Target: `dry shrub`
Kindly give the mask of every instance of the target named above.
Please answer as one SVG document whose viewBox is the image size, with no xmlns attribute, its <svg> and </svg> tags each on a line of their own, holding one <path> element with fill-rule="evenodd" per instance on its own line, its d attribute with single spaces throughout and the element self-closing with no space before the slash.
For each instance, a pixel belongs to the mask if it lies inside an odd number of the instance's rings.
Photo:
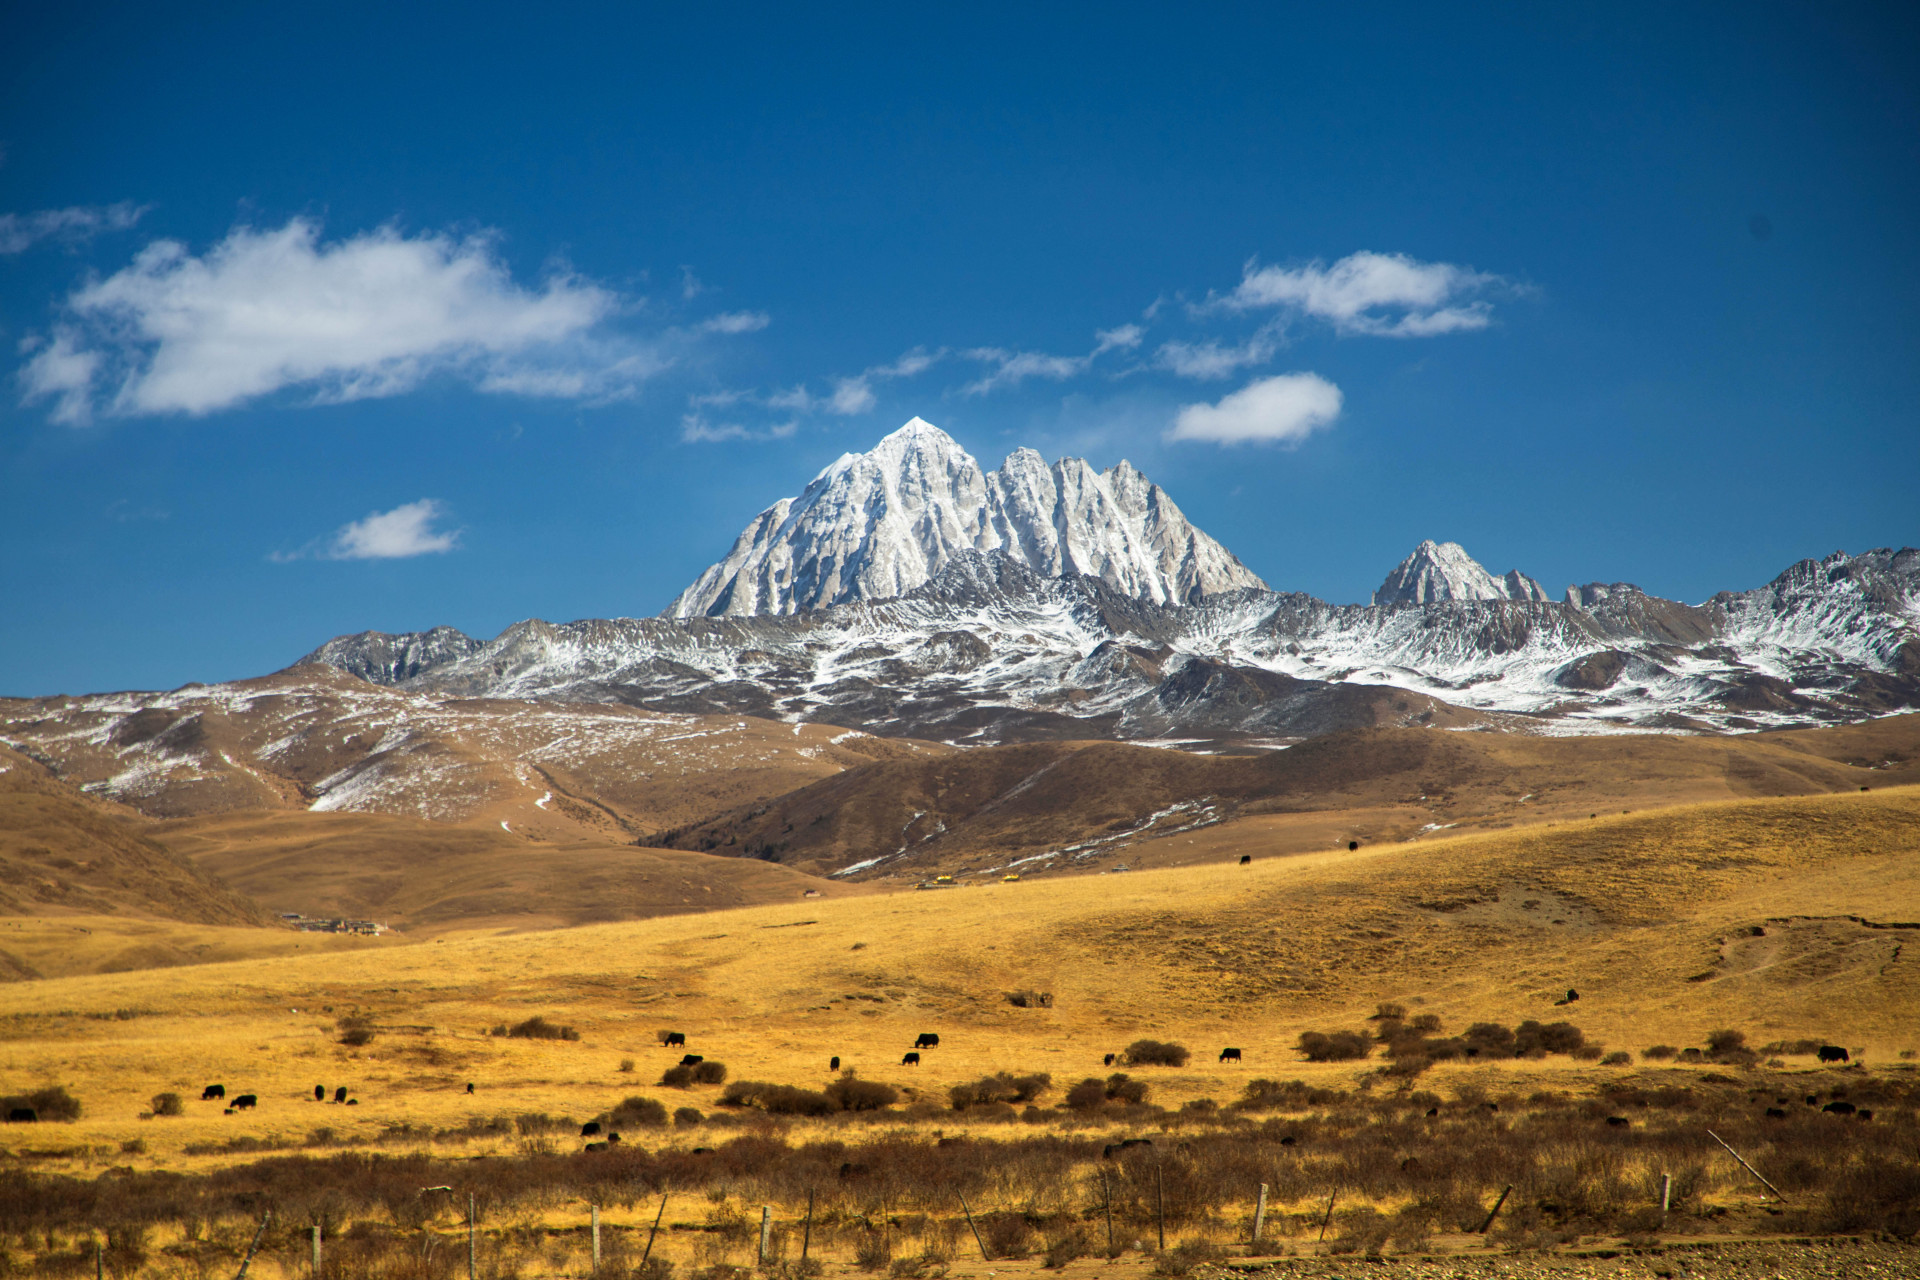
<svg viewBox="0 0 1920 1280">
<path fill-rule="evenodd" d="M 1600 1059 L 1601 1065 L 1614 1066 L 1630 1065 L 1632 1061 L 1632 1055 L 1625 1051 L 1612 1051 Z"/>
<path fill-rule="evenodd" d="M 878 1271 L 888 1266 L 893 1257 L 891 1242 L 886 1233 L 881 1231 L 869 1231 L 863 1235 L 856 1246 L 854 1257 L 855 1266 L 864 1271 Z"/>
<path fill-rule="evenodd" d="M 1310 1107 L 1323 1107 L 1343 1100 L 1348 1096 L 1340 1091 L 1310 1086 L 1299 1080 L 1280 1082 L 1262 1078 L 1251 1081 L 1246 1087 L 1242 1098 L 1231 1104 L 1231 1109 L 1238 1111 L 1304 1110 Z"/>
<path fill-rule="evenodd" d="M 1043 1072 L 1018 1075 L 1002 1072 L 971 1083 L 953 1086 L 949 1091 L 950 1104 L 957 1111 L 993 1103 L 1023 1103 L 1031 1101 L 1051 1087 L 1051 1075 Z"/>
<path fill-rule="evenodd" d="M 1185 1067 L 1191 1056 L 1189 1050 L 1180 1044 L 1149 1039 L 1140 1039 L 1130 1044 L 1122 1054 L 1122 1060 L 1129 1065 L 1163 1065 L 1175 1067 Z"/>
<path fill-rule="evenodd" d="M 82 1116 L 82 1104 L 62 1086 L 55 1086 L 17 1095 L 0 1095 L 0 1115 L 18 1109 L 31 1109 L 40 1121 L 76 1121 Z"/>
<path fill-rule="evenodd" d="M 1335 1217 L 1340 1230 L 1327 1247 L 1330 1254 L 1376 1253 L 1385 1245 L 1394 1229 L 1395 1222 L 1368 1205 L 1342 1211 Z"/>
<path fill-rule="evenodd" d="M 1059 1269 L 1087 1255 L 1091 1250 L 1090 1240 L 1084 1228 L 1076 1226 L 1052 1237 L 1046 1242 L 1042 1266 L 1049 1269 Z"/>
<path fill-rule="evenodd" d="M 711 1085 L 724 1083 L 727 1076 L 727 1069 L 723 1062 L 704 1060 L 698 1063 L 676 1065 L 663 1073 L 660 1083 L 663 1087 L 688 1088 L 697 1085 Z"/>
<path fill-rule="evenodd" d="M 983 1239 L 993 1260 L 1023 1259 L 1031 1255 L 1036 1234 L 1024 1215 L 1005 1211 L 986 1214 L 976 1221 Z"/>
<path fill-rule="evenodd" d="M 808 1116 L 824 1116 L 840 1110 L 838 1103 L 824 1093 L 801 1089 L 795 1086 L 749 1081 L 738 1081 L 728 1086 L 719 1100 L 720 1105 L 731 1107 L 755 1107 L 770 1114 Z"/>
<path fill-rule="evenodd" d="M 600 1118 L 604 1128 L 615 1129 L 626 1127 L 657 1127 L 666 1125 L 668 1116 L 664 1105 L 652 1099 L 637 1095 L 630 1096 Z"/>
<path fill-rule="evenodd" d="M 152 1113 L 156 1116 L 180 1116 L 184 1110 L 181 1096 L 174 1092 L 163 1092 L 153 1096 L 151 1103 Z"/>
<path fill-rule="evenodd" d="M 1310 1031 L 1300 1034 L 1297 1048 L 1309 1061 L 1318 1062 L 1345 1061 L 1363 1059 L 1370 1055 L 1373 1043 L 1372 1036 L 1364 1031 L 1337 1031 L 1329 1033 Z"/>
<path fill-rule="evenodd" d="M 1011 1005 L 1022 1008 L 1050 1008 L 1053 1004 L 1053 993 L 1026 989 L 1008 993 L 1006 998 Z"/>
<path fill-rule="evenodd" d="M 1643 1059 L 1654 1061 L 1666 1061 L 1674 1058 L 1679 1051 L 1673 1046 L 1661 1044 L 1644 1048 L 1640 1051 Z"/>
<path fill-rule="evenodd" d="M 1824 1043 L 1819 1039 L 1778 1040 L 1762 1046 L 1761 1052 L 1772 1055 L 1815 1056 Z M 1902 1054 L 1903 1058 L 1911 1055 L 1910 1051 Z"/>
<path fill-rule="evenodd" d="M 1225 1251 L 1212 1240 L 1201 1237 L 1190 1237 L 1179 1242 L 1172 1248 L 1160 1254 L 1151 1274 L 1164 1277 L 1185 1277 L 1197 1265 L 1217 1263 L 1225 1258 Z"/>
<path fill-rule="evenodd" d="M 342 1017 L 337 1020 L 336 1027 L 339 1032 L 338 1043 L 352 1047 L 362 1047 L 372 1042 L 377 1031 L 371 1017 L 356 1014 Z"/>
<path fill-rule="evenodd" d="M 825 1090 L 826 1097 L 842 1111 L 877 1111 L 892 1105 L 898 1098 L 898 1091 L 884 1083 L 859 1080 L 853 1071 L 847 1070 Z"/>
<path fill-rule="evenodd" d="M 494 1027 L 492 1035 L 513 1038 L 571 1041 L 578 1041 L 580 1036 L 574 1027 L 552 1023 L 542 1015 L 535 1015 L 519 1023 L 508 1026 L 504 1024 Z"/>
<path fill-rule="evenodd" d="M 699 1125 L 702 1121 L 703 1117 L 700 1111 L 692 1107 L 680 1107 L 673 1112 L 673 1122 L 676 1127 L 689 1127 Z"/>
</svg>

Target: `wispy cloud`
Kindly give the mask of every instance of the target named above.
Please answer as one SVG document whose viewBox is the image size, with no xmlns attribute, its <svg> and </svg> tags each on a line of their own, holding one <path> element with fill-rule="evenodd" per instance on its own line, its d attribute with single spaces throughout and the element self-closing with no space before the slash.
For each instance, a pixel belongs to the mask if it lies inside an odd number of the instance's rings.
<svg viewBox="0 0 1920 1280">
<path fill-rule="evenodd" d="M 771 318 L 764 312 L 743 311 L 718 314 L 702 322 L 698 327 L 705 332 L 725 334 L 740 334 L 758 331 L 767 328 Z"/>
<path fill-rule="evenodd" d="M 1175 441 L 1204 441 L 1225 444 L 1258 442 L 1294 445 L 1336 420 L 1344 400 L 1338 387 L 1314 373 L 1292 373 L 1257 380 L 1213 404 L 1192 404 L 1182 407 L 1166 437 Z"/>
<path fill-rule="evenodd" d="M 1360 251 L 1327 266 L 1317 261 L 1298 267 L 1261 266 L 1249 260 L 1239 285 L 1228 296 L 1211 298 L 1201 309 L 1240 309 L 1285 308 L 1328 321 L 1341 333 L 1414 338 L 1487 327 L 1491 320 L 1491 303 L 1479 295 L 1508 283 L 1500 277 L 1448 263 L 1420 262 L 1406 255 Z"/>
<path fill-rule="evenodd" d="M 1224 345 L 1217 339 L 1211 338 L 1196 342 L 1173 340 L 1163 343 L 1155 353 L 1154 365 L 1179 376 L 1203 380 L 1224 378 L 1244 367 L 1263 364 L 1272 358 L 1279 346 L 1278 328 L 1267 324 L 1240 343 Z"/>
<path fill-rule="evenodd" d="M 394 559 L 449 552 L 457 548 L 460 530 L 435 527 L 447 514 L 444 504 L 434 499 L 422 499 L 385 512 L 375 512 L 358 521 L 347 523 L 332 535 L 293 553 L 275 553 L 269 558 L 279 563 L 303 559 L 349 560 Z"/>
<path fill-rule="evenodd" d="M 714 423 L 697 411 L 682 416 L 681 440 L 692 443 L 709 443 L 736 440 L 758 440 L 781 439 L 792 436 L 798 430 L 798 420 L 793 420 L 767 427 L 751 428 L 736 422 Z"/>
<path fill-rule="evenodd" d="M 24 401 L 52 400 L 55 420 L 85 423 L 96 411 L 116 416 L 213 413 L 290 388 L 306 390 L 315 403 L 399 395 L 437 374 L 461 377 L 486 392 L 592 400 L 620 399 L 672 362 L 660 341 L 640 342 L 613 332 L 609 323 L 623 308 L 617 295 L 576 275 L 556 271 L 536 289 L 516 284 L 489 236 L 406 235 L 390 227 L 323 244 L 317 224 L 297 217 L 278 229 L 237 228 L 201 257 L 170 239 L 150 243 L 127 267 L 70 293 L 50 336 L 29 338 L 20 376 Z"/>
<path fill-rule="evenodd" d="M 103 232 L 128 229 L 136 225 L 150 207 L 122 202 L 105 206 L 80 206 L 22 214 L 0 214 L 0 255 L 20 254 L 43 240 L 54 239 L 71 244 L 82 242 Z"/>
</svg>

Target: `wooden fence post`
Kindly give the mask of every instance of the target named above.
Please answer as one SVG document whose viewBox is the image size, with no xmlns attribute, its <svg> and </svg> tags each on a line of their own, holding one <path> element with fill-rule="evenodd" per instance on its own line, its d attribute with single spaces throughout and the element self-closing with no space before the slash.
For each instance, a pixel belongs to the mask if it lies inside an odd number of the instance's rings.
<svg viewBox="0 0 1920 1280">
<path fill-rule="evenodd" d="M 958 1193 L 959 1197 L 971 1231 L 980 1250 L 983 1261 L 991 1261 L 990 1257 L 971 1214 L 970 1207 L 965 1199 L 964 1194 Z"/>
<path fill-rule="evenodd" d="M 1337 1186 L 1330 1194 L 1329 1201 L 1319 1232 L 1318 1241 L 1323 1243 L 1337 1196 Z"/>
<path fill-rule="evenodd" d="M 601 1264 L 601 1239 L 599 1213 L 597 1203 L 590 1206 L 592 1271 L 597 1274 Z"/>
<path fill-rule="evenodd" d="M 103 1257 L 104 1245 L 100 1239 L 96 1237 L 96 1280 L 104 1280 L 104 1262 Z"/>
<path fill-rule="evenodd" d="M 468 1243 L 469 1280 L 477 1280 L 477 1261 L 475 1199 L 474 1194 L 469 1192 Z"/>
<path fill-rule="evenodd" d="M 316 1222 L 310 1229 L 311 1245 L 311 1274 L 317 1280 L 322 1270 L 322 1226 Z"/>
<path fill-rule="evenodd" d="M 244 1280 L 263 1236 L 271 1219 L 271 1211 L 264 1214 L 261 1223 L 255 1234 L 236 1275 L 235 1280 Z"/>
<path fill-rule="evenodd" d="M 1494 1206 L 1478 1229 L 1476 1233 L 1484 1235 L 1489 1229 L 1511 1191 L 1512 1187 L 1509 1183 L 1503 1189 Z"/>
<path fill-rule="evenodd" d="M 1267 1208 L 1268 1184 L 1262 1183 L 1259 1188 L 1252 1232 L 1251 1244 L 1257 1245 L 1261 1240 Z"/>
<path fill-rule="evenodd" d="M 803 1263 L 807 1260 L 810 1243 L 811 1221 L 813 1216 L 815 1195 L 814 1189 L 810 1187 L 808 1203 L 803 1231 L 803 1241 L 800 1259 Z"/>
<path fill-rule="evenodd" d="M 649 1234 L 641 1263 L 641 1268 L 645 1267 L 650 1257 L 651 1250 L 668 1200 L 668 1193 L 663 1191 L 662 1201 Z"/>
<path fill-rule="evenodd" d="M 1670 1198 L 1672 1181 L 1670 1173 L 1663 1173 L 1662 1206 L 1663 1224 L 1670 1208 Z"/>
<path fill-rule="evenodd" d="M 1155 1165 L 1156 1177 L 1156 1204 L 1158 1249 L 1165 1251 L 1165 1231 L 1163 1178 L 1161 1163 L 1156 1155 Z"/>
<path fill-rule="evenodd" d="M 1784 1202 L 1786 1198 L 1780 1192 L 1729 1145 L 1708 1129 L 1709 1136 L 1730 1153 L 1738 1163 L 1779 1199 Z"/>
<path fill-rule="evenodd" d="M 763 1205 L 762 1217 L 760 1227 L 758 1257 L 760 1265 L 764 1267 L 767 1264 L 770 1240 L 770 1225 L 771 1209 L 770 1205 Z"/>
<path fill-rule="evenodd" d="M 1109 1184 L 1105 1170 L 1101 1168 L 1101 1178 L 1107 1238 L 1107 1253 L 1110 1258 L 1114 1256 L 1114 1239 L 1112 1209 Z"/>
</svg>

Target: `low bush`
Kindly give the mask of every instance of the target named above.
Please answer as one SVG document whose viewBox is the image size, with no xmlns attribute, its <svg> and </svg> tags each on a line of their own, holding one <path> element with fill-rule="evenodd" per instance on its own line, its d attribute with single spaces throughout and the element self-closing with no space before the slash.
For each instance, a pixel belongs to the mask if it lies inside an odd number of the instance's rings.
<svg viewBox="0 0 1920 1280">
<path fill-rule="evenodd" d="M 603 1126 L 609 1129 L 617 1129 L 625 1127 L 652 1127 L 665 1126 L 668 1116 L 664 1105 L 655 1100 L 639 1096 L 629 1096 L 601 1118 Z"/>
<path fill-rule="evenodd" d="M 954 1110 L 963 1111 L 969 1108 L 995 1103 L 1009 1104 L 1030 1102 L 1051 1087 L 1051 1076 L 1047 1073 L 1033 1073 L 1016 1076 L 1005 1071 L 971 1083 L 953 1086 L 949 1091 L 949 1099 Z"/>
<path fill-rule="evenodd" d="M 898 1092 L 891 1086 L 879 1082 L 859 1080 L 850 1069 L 827 1087 L 825 1094 L 841 1111 L 877 1111 L 892 1105 L 898 1098 Z"/>
<path fill-rule="evenodd" d="M 997 1212 L 985 1215 L 977 1221 L 981 1234 L 992 1260 L 1022 1259 L 1031 1255 L 1036 1235 L 1024 1215 L 1013 1212 Z"/>
<path fill-rule="evenodd" d="M 1122 1060 L 1129 1065 L 1163 1065 L 1175 1067 L 1184 1067 L 1190 1059 L 1190 1051 L 1180 1044 L 1141 1038 L 1130 1044 L 1122 1055 Z"/>
<path fill-rule="evenodd" d="M 700 1125 L 703 1118 L 702 1114 L 698 1109 L 691 1107 L 680 1107 L 673 1112 L 673 1122 L 676 1127 L 688 1127 Z"/>
<path fill-rule="evenodd" d="M 19 1095 L 0 1095 L 0 1116 L 18 1109 L 31 1109 L 40 1121 L 75 1121 L 82 1117 L 82 1106 L 78 1099 L 71 1096 L 63 1086 L 54 1086 Z"/>
<path fill-rule="evenodd" d="M 1070 1110 L 1083 1111 L 1100 1108 L 1112 1101 L 1126 1106 L 1143 1104 L 1149 1091 L 1146 1082 L 1134 1080 L 1123 1073 L 1116 1073 L 1103 1081 L 1096 1078 L 1088 1078 L 1070 1088 L 1064 1098 L 1064 1103 Z"/>
<path fill-rule="evenodd" d="M 1722 1029 L 1709 1032 L 1705 1056 L 1710 1062 L 1739 1065 L 1750 1065 L 1759 1060 L 1759 1054 L 1746 1046 L 1744 1033 L 1731 1029 Z"/>
<path fill-rule="evenodd" d="M 180 1094 L 173 1092 L 163 1092 L 153 1096 L 151 1100 L 152 1115 L 171 1117 L 183 1114 L 183 1104 Z"/>
<path fill-rule="evenodd" d="M 1263 1078 L 1251 1081 L 1246 1087 L 1242 1098 L 1231 1104 L 1231 1109 L 1238 1111 L 1303 1110 L 1313 1107 L 1322 1107 L 1342 1101 L 1348 1096 L 1344 1092 L 1307 1085 L 1299 1079 L 1283 1083 Z"/>
<path fill-rule="evenodd" d="M 1825 1042 L 1817 1039 L 1778 1040 L 1764 1045 L 1760 1051 L 1772 1055 L 1811 1056 L 1816 1055 Z M 1903 1053 L 1903 1057 L 1911 1055 Z"/>
<path fill-rule="evenodd" d="M 1158 1256 L 1151 1274 L 1163 1277 L 1185 1277 L 1198 1265 L 1218 1263 L 1225 1258 L 1225 1251 L 1218 1243 L 1203 1237 L 1188 1237 Z"/>
<path fill-rule="evenodd" d="M 1630 1065 L 1632 1061 L 1632 1055 L 1625 1051 L 1613 1051 L 1605 1055 L 1601 1060 L 1601 1065 L 1612 1066 Z"/>
<path fill-rule="evenodd" d="M 336 1026 L 339 1033 L 338 1042 L 351 1047 L 362 1047 L 372 1042 L 375 1037 L 376 1029 L 371 1019 L 363 1015 L 349 1015 L 337 1019 Z"/>
<path fill-rule="evenodd" d="M 856 1245 L 854 1262 L 858 1269 L 871 1272 L 886 1268 L 892 1260 L 892 1249 L 890 1240 L 884 1231 L 873 1230 L 864 1234 Z"/>
<path fill-rule="evenodd" d="M 1673 1046 L 1661 1044 L 1644 1048 L 1640 1051 L 1643 1059 L 1654 1061 L 1666 1061 L 1674 1058 L 1679 1051 Z"/>
<path fill-rule="evenodd" d="M 505 1024 L 497 1025 L 492 1032 L 494 1036 L 517 1038 L 570 1041 L 578 1041 L 580 1037 L 573 1027 L 552 1023 L 541 1015 L 536 1015 L 519 1023 L 509 1026 Z"/>
<path fill-rule="evenodd" d="M 718 1061 L 704 1060 L 698 1063 L 677 1065 L 664 1072 L 660 1082 L 662 1086 L 685 1089 L 697 1085 L 711 1085 L 724 1083 L 727 1076 L 727 1067 Z"/>
<path fill-rule="evenodd" d="M 1053 993 L 1026 989 L 1008 993 L 1006 998 L 1011 1005 L 1021 1008 L 1050 1008 L 1053 1004 Z"/>
<path fill-rule="evenodd" d="M 1337 1031 L 1329 1033 L 1311 1031 L 1300 1034 L 1297 1049 L 1311 1062 L 1345 1061 L 1363 1059 L 1369 1056 L 1372 1050 L 1372 1036 L 1363 1031 Z"/>
</svg>

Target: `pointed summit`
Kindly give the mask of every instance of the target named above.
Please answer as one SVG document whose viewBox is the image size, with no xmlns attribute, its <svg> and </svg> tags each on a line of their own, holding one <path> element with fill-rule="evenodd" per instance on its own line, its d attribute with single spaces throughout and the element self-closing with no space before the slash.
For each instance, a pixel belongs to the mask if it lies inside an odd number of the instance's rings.
<svg viewBox="0 0 1920 1280">
<path fill-rule="evenodd" d="M 1099 577 L 1125 593 L 1161 603 L 1192 601 L 1217 592 L 1265 585 L 1223 547 L 1190 524 L 1168 496 L 1127 463 L 1100 474 L 1079 458 L 1048 464 L 1033 449 L 1017 449 L 998 470 L 988 473 L 948 434 L 916 416 L 863 454 L 845 454 L 816 477 L 799 496 L 770 506 L 744 530 L 725 559 L 709 568 L 665 612 L 674 617 L 788 613 L 852 601 L 894 598 L 926 582 L 965 551 L 996 552 L 1046 577 L 1077 573 Z"/>
<path fill-rule="evenodd" d="M 1545 601 L 1549 597 L 1536 581 L 1514 569 L 1497 579 L 1455 542 L 1438 543 L 1425 539 L 1388 576 L 1371 600 L 1375 606 L 1424 604 L 1436 601 L 1491 600 Z"/>
</svg>

